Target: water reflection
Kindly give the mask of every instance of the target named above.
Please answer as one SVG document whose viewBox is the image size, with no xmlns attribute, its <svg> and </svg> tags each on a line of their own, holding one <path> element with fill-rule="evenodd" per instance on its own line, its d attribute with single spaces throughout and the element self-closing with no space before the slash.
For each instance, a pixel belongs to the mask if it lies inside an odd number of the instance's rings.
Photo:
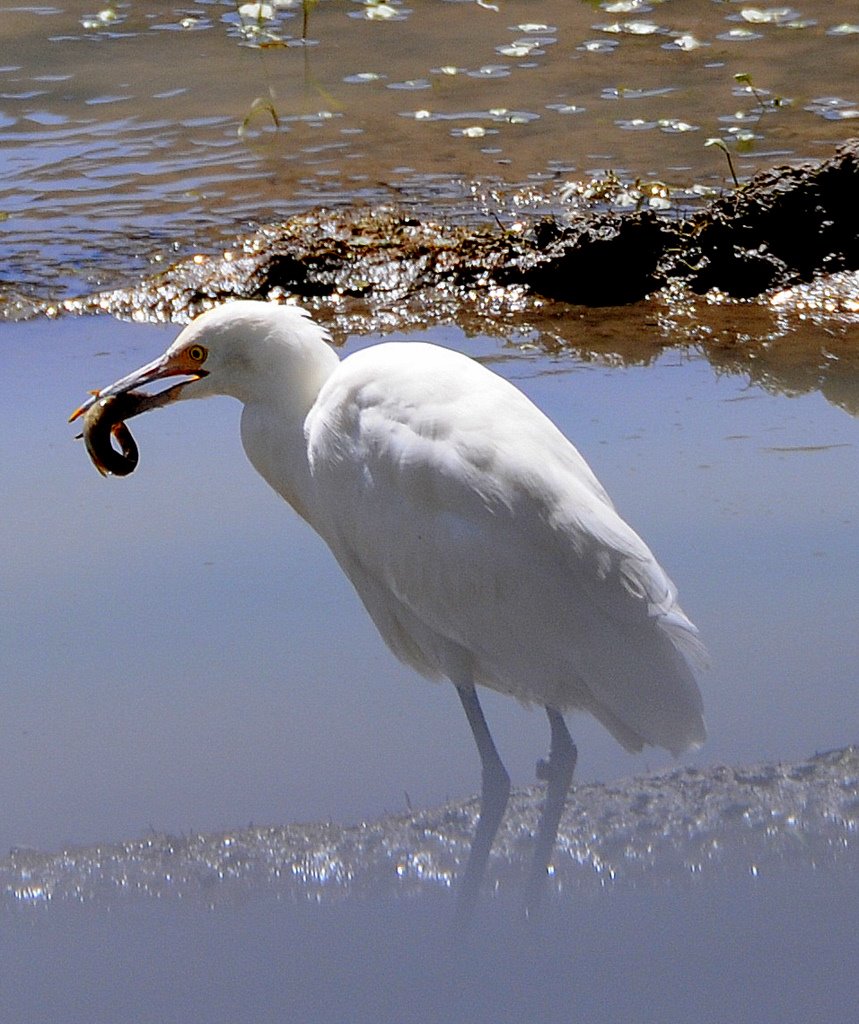
<svg viewBox="0 0 859 1024">
<path fill-rule="evenodd" d="M 114 1020 L 131 1012 L 139 1024 L 204 1020 L 212 1024 L 280 1021 L 430 1024 L 466 1020 L 481 1024 L 580 1020 L 611 1024 L 623 1019 L 653 1024 L 675 1019 L 752 1024 L 803 1024 L 816 1020 L 850 1020 L 855 1004 L 855 905 L 848 897 L 856 873 L 848 865 L 842 870 L 791 869 L 767 874 L 704 880 L 680 888 L 624 889 L 548 910 L 539 930 L 520 921 L 502 899 L 485 910 L 468 948 L 453 948 L 443 925 L 445 901 L 409 900 L 394 904 L 368 900 L 321 906 L 246 899 L 208 909 L 195 903 L 151 901 L 108 913 L 93 905 L 54 907 L 47 915 L 5 916 L 0 938 L 0 979 L 7 1022 L 21 1024 L 41 1019 L 77 1024 Z"/>
</svg>

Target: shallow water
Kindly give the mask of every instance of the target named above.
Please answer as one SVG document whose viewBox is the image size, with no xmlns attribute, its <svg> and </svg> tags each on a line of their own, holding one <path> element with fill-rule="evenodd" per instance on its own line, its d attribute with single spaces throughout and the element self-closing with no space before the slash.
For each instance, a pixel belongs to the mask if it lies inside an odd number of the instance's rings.
<svg viewBox="0 0 859 1024">
<path fill-rule="evenodd" d="M 255 477 L 239 448 L 236 409 L 227 399 L 176 407 L 134 421 L 142 462 L 130 479 L 102 480 L 64 419 L 81 394 L 159 352 L 174 329 L 94 318 L 3 325 L 2 407 L 13 411 L 0 438 L 5 513 L 0 528 L 3 563 L 0 848 L 118 841 L 156 829 L 180 834 L 257 823 L 350 822 L 473 794 L 480 770 L 461 711 L 449 686 L 428 684 L 393 662 L 324 548 Z M 681 826 L 675 850 L 625 886 L 572 888 L 530 926 L 521 920 L 515 884 L 481 906 L 471 939 L 451 945 L 449 899 L 442 893 L 390 901 L 383 892 L 329 905 L 284 900 L 262 879 L 219 901 L 217 889 L 186 887 L 175 855 L 154 863 L 164 898 L 123 899 L 90 853 L 63 857 L 60 879 L 84 879 L 80 897 L 27 907 L 4 905 L 0 918 L 0 1002 L 4 1023 L 62 1020 L 70 1022 L 283 1020 L 503 1021 L 634 1018 L 647 1023 L 678 1017 L 763 1024 L 849 1018 L 855 1003 L 855 855 L 848 810 L 840 822 L 849 857 L 834 859 L 812 841 L 805 819 L 790 842 L 799 858 L 754 862 L 772 841 L 762 819 L 757 846 L 719 871 L 691 872 Z M 694 354 L 666 353 L 652 365 L 625 368 L 520 350 L 498 339 L 437 330 L 428 336 L 469 352 L 518 383 L 576 440 L 618 503 L 670 569 L 712 652 L 713 668 L 701 678 L 711 740 L 687 765 L 797 758 L 856 740 L 856 419 L 817 393 L 789 397 L 714 368 Z M 547 744 L 543 717 L 488 694 L 486 712 L 516 785 L 528 783 Z M 657 751 L 629 758 L 589 719 L 572 716 L 581 784 L 671 763 Z M 134 859 L 109 867 L 134 887 Z M 777 827 L 793 831 L 780 810 Z"/>
<path fill-rule="evenodd" d="M 3 407 L 15 410 L 2 435 L 6 612 L 2 624 L 6 708 L 0 727 L 6 762 L 0 778 L 0 849 L 15 845 L 46 847 L 138 834 L 149 826 L 170 831 L 331 818 L 344 823 L 472 793 L 478 767 L 466 724 L 448 686 L 427 684 L 392 660 L 322 543 L 257 479 L 240 449 L 237 405 L 226 399 L 153 412 L 134 422 L 142 460 L 132 478 L 103 480 L 90 465 L 65 416 L 88 388 L 110 381 L 159 352 L 175 329 L 95 319 L 4 326 Z M 766 392 L 740 375 L 717 374 L 703 358 L 670 352 L 648 367 L 613 367 L 519 350 L 495 339 L 436 330 L 423 335 L 470 352 L 515 381 L 575 439 L 624 514 L 649 542 L 679 586 L 682 602 L 710 646 L 714 668 L 701 678 L 711 740 L 691 762 L 789 759 L 855 741 L 857 640 L 855 596 L 859 462 L 855 419 L 814 392 L 794 398 Z M 486 710 L 517 783 L 528 782 L 547 742 L 542 718 L 490 694 Z M 668 762 L 659 752 L 630 758 L 590 719 L 572 719 L 580 750 L 579 780 L 617 777 Z M 39 392 L 33 393 L 34 353 L 38 353 Z M 375 343 L 365 336 L 347 347 Z"/>
<path fill-rule="evenodd" d="M 503 1024 L 534 1020 L 550 1022 L 635 1020 L 647 1024 L 679 1019 L 724 1024 L 804 1024 L 812 1020 L 851 1020 L 858 989 L 849 962 L 855 959 L 855 910 L 844 897 L 855 880 L 850 873 L 817 874 L 812 871 L 755 879 L 748 876 L 677 893 L 630 890 L 582 902 L 574 916 L 552 910 L 536 930 L 514 919 L 504 904 L 485 910 L 467 950 L 457 946 L 445 932 L 443 906 L 433 902 L 390 905 L 293 906 L 255 900 L 216 909 L 150 902 L 108 915 L 93 906 L 64 906 L 50 910 L 50 930 L 39 915 L 7 921 L 0 937 L 0 978 L 7 1021 L 106 1024 L 125 1019 L 162 1024 L 303 1021 L 319 1024 L 335 1021 L 435 1024 L 451 1021 Z"/>
<path fill-rule="evenodd" d="M 297 4 L 282 4 L 260 25 L 230 0 L 177 4 L 124 0 L 104 9 L 80 2 L 15 6 L 5 10 L 0 68 L 0 200 L 2 277 L 27 289 L 80 292 L 83 285 L 115 284 L 130 272 L 198 247 L 210 248 L 254 224 L 301 212 L 313 205 L 394 200 L 432 215 L 510 217 L 560 204 L 553 187 L 612 170 L 623 178 L 664 181 L 649 201 L 670 206 L 731 184 L 725 154 L 704 143 L 714 137 L 726 143 L 740 178 L 783 161 L 826 157 L 857 127 L 858 14 L 854 4 L 807 0 L 796 8 L 696 0 L 596 4 L 563 0 L 504 0 L 495 11 L 457 0 L 391 4 L 395 18 L 370 18 L 370 6 L 322 0 L 312 12 L 306 46 Z M 514 198 L 500 199 L 496 190 L 518 188 Z"/>
</svg>

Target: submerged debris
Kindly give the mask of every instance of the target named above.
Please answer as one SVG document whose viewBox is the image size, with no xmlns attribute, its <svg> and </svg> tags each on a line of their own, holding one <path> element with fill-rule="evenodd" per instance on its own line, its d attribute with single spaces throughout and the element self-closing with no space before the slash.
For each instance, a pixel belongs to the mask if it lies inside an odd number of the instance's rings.
<svg viewBox="0 0 859 1024">
<path fill-rule="evenodd" d="M 555 898 L 575 897 L 583 891 L 667 879 L 678 884 L 717 870 L 755 875 L 792 863 L 813 867 L 843 862 L 859 866 L 859 748 L 851 747 L 815 756 L 807 762 L 734 767 L 680 768 L 611 784 L 586 784 L 573 789 L 559 829 L 550 882 Z M 16 849 L 0 864 L 0 906 L 72 901 L 113 901 L 131 896 L 201 900 L 211 903 L 253 891 L 280 899 L 317 900 L 414 895 L 453 888 L 466 860 L 479 803 L 475 800 L 351 827 L 326 824 L 241 829 L 219 834 L 176 836 L 155 833 L 142 839 L 51 854 Z M 488 867 L 492 890 L 520 889 L 527 871 L 543 794 L 538 786 L 514 793 Z"/>
</svg>

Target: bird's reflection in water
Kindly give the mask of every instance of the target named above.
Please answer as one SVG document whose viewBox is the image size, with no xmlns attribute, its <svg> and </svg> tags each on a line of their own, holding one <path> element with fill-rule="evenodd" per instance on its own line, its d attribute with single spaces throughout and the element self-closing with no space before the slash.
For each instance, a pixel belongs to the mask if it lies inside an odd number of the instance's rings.
<svg viewBox="0 0 859 1024">
<path fill-rule="evenodd" d="M 546 709 L 551 735 L 549 758 L 538 766 L 547 786 L 526 900 L 533 907 L 543 886 L 577 755 L 562 714 L 579 709 L 593 714 L 628 751 L 659 745 L 677 754 L 705 740 L 701 698 L 689 662 L 705 657 L 696 629 L 679 607 L 674 586 L 641 538 L 626 524 L 578 451 L 515 386 L 461 354 L 426 343 L 385 343 L 339 359 L 322 328 L 297 307 L 245 301 L 218 306 L 189 324 L 162 356 L 99 392 L 77 412 L 165 378 L 185 378 L 169 390 L 169 401 L 229 394 L 243 404 L 241 431 L 245 451 L 258 472 L 324 538 L 393 654 L 429 678 L 447 677 L 457 689 L 480 754 L 482 773 L 480 816 L 459 894 L 459 918 L 465 921 L 478 896 L 489 854 L 508 801 L 510 781 L 487 726 L 475 687 L 483 685 Z M 98 417 L 85 417 L 85 428 L 98 425 Z"/>
</svg>

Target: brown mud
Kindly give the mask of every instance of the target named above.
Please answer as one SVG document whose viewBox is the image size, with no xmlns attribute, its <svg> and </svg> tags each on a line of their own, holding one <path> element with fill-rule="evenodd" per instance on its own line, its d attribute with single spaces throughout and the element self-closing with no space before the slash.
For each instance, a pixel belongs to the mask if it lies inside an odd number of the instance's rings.
<svg viewBox="0 0 859 1024">
<path fill-rule="evenodd" d="M 853 327 L 859 320 L 859 142 L 852 139 L 822 163 L 770 169 L 699 210 L 669 217 L 649 209 L 621 212 L 593 207 L 564 215 L 476 226 L 421 220 L 390 205 L 342 212 L 319 209 L 261 229 L 218 255 L 194 255 L 133 286 L 68 300 L 7 299 L 5 313 L 11 317 L 102 312 L 145 321 L 185 321 L 212 305 L 235 298 L 301 301 L 330 326 L 336 343 L 351 332 L 385 332 L 448 322 L 474 334 L 482 331 L 550 350 L 573 347 L 584 356 L 618 354 L 626 361 L 647 361 L 667 346 L 688 342 L 701 347 L 716 363 L 745 366 L 759 382 L 790 390 L 826 389 L 833 376 L 854 375 L 859 364 Z"/>
</svg>

